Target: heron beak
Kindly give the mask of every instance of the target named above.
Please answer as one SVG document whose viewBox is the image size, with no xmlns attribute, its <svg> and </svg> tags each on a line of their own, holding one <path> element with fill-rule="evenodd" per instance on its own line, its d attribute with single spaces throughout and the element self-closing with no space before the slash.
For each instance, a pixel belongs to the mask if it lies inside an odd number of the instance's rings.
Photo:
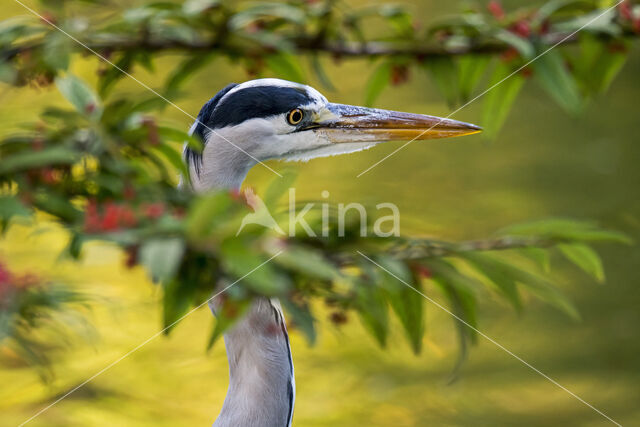
<svg viewBox="0 0 640 427">
<path fill-rule="evenodd" d="M 481 128 L 475 125 L 458 121 L 433 116 L 393 111 L 332 103 L 328 105 L 327 109 L 324 114 L 317 118 L 313 127 L 316 132 L 323 133 L 333 143 L 372 142 L 379 142 L 392 140 L 401 141 L 422 140 L 453 137 L 467 135 L 482 132 Z"/>
</svg>

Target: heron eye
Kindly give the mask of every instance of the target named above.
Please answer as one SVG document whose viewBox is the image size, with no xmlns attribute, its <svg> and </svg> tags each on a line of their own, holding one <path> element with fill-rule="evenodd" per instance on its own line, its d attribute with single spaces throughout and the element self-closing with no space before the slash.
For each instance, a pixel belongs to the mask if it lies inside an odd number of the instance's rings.
<svg viewBox="0 0 640 427">
<path fill-rule="evenodd" d="M 298 124 L 302 121 L 304 114 L 302 110 L 298 109 L 292 109 L 288 114 L 287 119 L 290 125 L 296 125 Z"/>
</svg>

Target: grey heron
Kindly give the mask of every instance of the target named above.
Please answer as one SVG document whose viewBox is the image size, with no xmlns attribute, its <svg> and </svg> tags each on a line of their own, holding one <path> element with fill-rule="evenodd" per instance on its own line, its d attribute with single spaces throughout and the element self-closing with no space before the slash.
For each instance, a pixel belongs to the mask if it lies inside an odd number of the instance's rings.
<svg viewBox="0 0 640 427">
<path fill-rule="evenodd" d="M 204 105 L 191 129 L 191 133 L 203 141 L 204 147 L 201 153 L 185 148 L 184 156 L 191 173 L 191 186 L 197 192 L 215 189 L 238 189 L 250 169 L 258 163 L 271 159 L 302 160 L 349 153 L 366 149 L 384 141 L 444 138 L 480 132 L 480 128 L 470 124 L 438 117 L 331 103 L 313 87 L 278 79 L 258 79 L 239 84 L 229 84 Z M 236 323 L 224 336 L 230 375 L 228 392 L 214 427 L 282 427 L 291 425 L 295 398 L 295 379 L 288 334 L 281 307 L 277 301 L 262 298 L 255 300 L 245 317 Z"/>
</svg>

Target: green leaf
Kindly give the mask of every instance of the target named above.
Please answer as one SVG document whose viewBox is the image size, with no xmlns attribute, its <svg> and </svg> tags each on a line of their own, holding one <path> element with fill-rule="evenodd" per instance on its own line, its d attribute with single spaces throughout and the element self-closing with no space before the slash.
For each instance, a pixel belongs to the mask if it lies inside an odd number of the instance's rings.
<svg viewBox="0 0 640 427">
<path fill-rule="evenodd" d="M 579 38 L 580 54 L 575 56 L 572 60 L 572 64 L 585 92 L 598 94 L 606 92 L 610 85 L 625 63 L 628 55 L 629 44 L 624 40 L 617 40 L 613 43 L 604 43 L 598 36 L 586 33 Z"/>
<path fill-rule="evenodd" d="M 71 238 L 67 247 L 67 250 L 69 254 L 73 259 L 78 260 L 80 259 L 81 252 L 83 244 L 85 240 L 82 234 L 73 232 Z"/>
<path fill-rule="evenodd" d="M 365 105 L 371 107 L 375 101 L 386 87 L 387 87 L 390 81 L 391 73 L 391 63 L 385 62 L 377 67 L 371 75 L 367 83 L 365 95 Z"/>
<path fill-rule="evenodd" d="M 458 97 L 458 74 L 455 64 L 451 58 L 446 57 L 444 58 L 434 58 L 429 60 L 425 63 L 425 67 L 431 76 L 434 82 L 446 100 L 450 108 L 456 104 Z"/>
<path fill-rule="evenodd" d="M 606 230 L 599 228 L 594 222 L 572 220 L 557 218 L 541 220 L 526 223 L 513 225 L 500 230 L 498 234 L 502 235 L 529 236 L 552 239 L 571 241 L 580 241 L 584 242 L 605 241 L 618 243 L 631 244 L 632 240 L 624 234 L 616 231 Z"/>
<path fill-rule="evenodd" d="M 521 298 L 518 290 L 516 281 L 501 265 L 494 262 L 475 252 L 467 252 L 459 255 L 465 259 L 480 273 L 487 278 L 497 291 L 505 297 L 512 305 L 517 312 L 521 312 L 523 307 Z"/>
<path fill-rule="evenodd" d="M 381 347 L 385 347 L 388 333 L 388 314 L 386 302 L 383 294 L 377 286 L 359 281 L 355 283 L 357 297 L 355 305 L 361 321 L 365 327 L 374 337 Z"/>
<path fill-rule="evenodd" d="M 537 81 L 560 106 L 569 112 L 574 113 L 580 112 L 583 106 L 583 102 L 575 79 L 567 68 L 565 61 L 559 50 L 547 50 L 544 54 L 538 57 L 531 65 L 534 70 L 534 74 Z"/>
<path fill-rule="evenodd" d="M 209 235 L 217 222 L 229 211 L 232 206 L 232 201 L 230 195 L 225 192 L 215 192 L 215 193 L 204 195 L 196 199 L 191 205 L 186 223 L 187 227 L 187 235 L 192 239 L 199 239 Z"/>
<path fill-rule="evenodd" d="M 422 347 L 422 338 L 424 334 L 424 312 L 423 296 L 420 294 L 421 290 L 421 286 L 404 262 L 385 256 L 376 256 L 376 262 L 385 268 L 380 270 L 377 276 L 379 281 L 379 286 L 383 291 L 392 309 L 400 321 L 410 345 L 415 354 L 419 354 Z"/>
<path fill-rule="evenodd" d="M 80 221 L 83 216 L 82 212 L 79 210 L 71 203 L 69 199 L 54 193 L 46 193 L 42 192 L 37 194 L 33 203 L 36 208 L 55 216 L 67 222 L 74 223 Z"/>
<path fill-rule="evenodd" d="M 474 295 L 481 288 L 482 284 L 472 278 L 460 273 L 454 265 L 443 259 L 434 258 L 424 261 L 428 268 L 432 273 L 434 277 L 443 277 L 452 286 L 453 286 L 460 291 L 470 295 Z"/>
<path fill-rule="evenodd" d="M 139 253 L 141 265 L 145 266 L 151 277 L 155 280 L 162 282 L 173 278 L 178 268 L 182 262 L 182 258 L 185 250 L 185 244 L 183 240 L 179 238 L 155 238 L 144 242 L 141 247 Z"/>
<path fill-rule="evenodd" d="M 476 304 L 475 298 L 470 294 L 461 289 L 450 281 L 446 276 L 434 276 L 433 281 L 438 285 L 449 302 L 450 310 L 455 316 L 452 320 L 457 331 L 459 340 L 459 354 L 454 367 L 452 375 L 454 379 L 466 358 L 468 351 L 467 341 L 475 344 L 477 341 L 477 327 Z"/>
<path fill-rule="evenodd" d="M 153 56 L 147 51 L 139 51 L 136 56 L 137 61 L 144 69 L 150 73 L 154 73 L 155 69 L 153 63 Z"/>
<path fill-rule="evenodd" d="M 211 62 L 214 57 L 214 53 L 202 54 L 199 53 L 186 59 L 175 68 L 167 80 L 165 87 L 165 93 L 167 97 L 172 98 L 176 96 L 181 86 L 187 79 L 195 74 L 199 70 Z"/>
<path fill-rule="evenodd" d="M 207 345 L 207 350 L 211 349 L 217 340 L 231 327 L 245 315 L 251 306 L 251 302 L 244 300 L 240 300 L 226 299 L 223 303 L 216 311 L 216 320 Z"/>
<path fill-rule="evenodd" d="M 187 0 L 183 5 L 183 10 L 186 14 L 191 15 L 197 15 L 202 13 L 209 9 L 213 8 L 220 4 L 220 0 Z"/>
<path fill-rule="evenodd" d="M 274 262 L 290 270 L 296 271 L 308 277 L 317 279 L 330 281 L 340 277 L 340 273 L 337 268 L 323 257 L 321 252 L 310 249 L 303 246 L 290 244 L 286 248 L 281 254 L 274 258 Z"/>
<path fill-rule="evenodd" d="M 600 283 L 604 282 L 605 278 L 602 262 L 598 254 L 591 248 L 585 244 L 577 243 L 565 244 L 558 245 L 558 248 L 565 257 L 588 274 L 595 278 Z"/>
<path fill-rule="evenodd" d="M 59 90 L 63 95 L 76 109 L 80 113 L 93 120 L 97 120 L 100 118 L 102 111 L 98 97 L 84 82 L 71 74 L 67 74 L 67 77 L 60 77 L 56 78 L 56 84 Z"/>
<path fill-rule="evenodd" d="M 45 39 L 43 47 L 42 58 L 45 63 L 54 70 L 68 70 L 72 48 L 70 43 L 72 42 L 68 36 L 60 32 L 51 32 Z"/>
<path fill-rule="evenodd" d="M 574 18 L 565 20 L 555 23 L 554 27 L 557 31 L 562 32 L 571 33 L 580 31 L 589 32 L 600 35 L 605 34 L 609 36 L 618 37 L 622 35 L 622 27 L 614 22 L 618 15 L 615 7 L 605 6 L 610 8 L 604 11 L 599 8 L 595 8 L 589 13 L 581 13 Z"/>
<path fill-rule="evenodd" d="M 493 36 L 497 39 L 509 45 L 518 51 L 518 52 L 523 58 L 527 60 L 531 60 L 535 55 L 535 49 L 532 43 L 528 40 L 517 35 L 510 31 L 504 30 L 500 30 Z"/>
<path fill-rule="evenodd" d="M 11 63 L 6 61 L 0 60 L 0 82 L 11 84 L 15 83 L 18 75 L 17 71 Z"/>
<path fill-rule="evenodd" d="M 15 197 L 10 196 L 0 196 L 0 217 L 4 223 L 8 223 L 10 219 L 14 216 L 30 216 L 32 212 L 25 206 Z"/>
<path fill-rule="evenodd" d="M 116 67 L 109 66 L 99 79 L 98 84 L 98 93 L 104 98 L 117 82 L 127 75 L 121 71 L 129 72 L 135 60 L 135 52 L 125 52 L 115 63 Z"/>
<path fill-rule="evenodd" d="M 314 325 L 314 319 L 307 304 L 299 304 L 287 298 L 280 301 L 286 310 L 291 316 L 294 325 L 302 331 L 306 337 L 310 345 L 314 344 L 316 340 L 316 331 Z"/>
<path fill-rule="evenodd" d="M 479 269 L 480 272 L 492 271 L 497 272 L 501 275 L 503 281 L 508 280 L 524 285 L 534 295 L 543 301 L 559 309 L 573 319 L 579 319 L 580 315 L 571 302 L 564 296 L 560 290 L 545 280 L 534 274 L 523 270 L 515 266 L 503 261 L 489 255 L 477 253 L 467 253 L 463 255 L 477 265 L 483 265 Z"/>
<path fill-rule="evenodd" d="M 545 273 L 549 273 L 551 271 L 550 258 L 550 253 L 549 249 L 544 248 L 532 247 L 518 248 L 518 252 L 527 258 L 535 262 Z"/>
<path fill-rule="evenodd" d="M 525 81 L 524 77 L 517 73 L 511 76 L 512 69 L 507 63 L 499 62 L 494 70 L 490 81 L 488 91 L 485 95 L 482 118 L 484 130 L 483 134 L 488 138 L 495 138 L 505 121 L 507 116 Z"/>
<path fill-rule="evenodd" d="M 227 238 L 220 246 L 221 262 L 227 272 L 239 279 L 241 278 L 242 284 L 262 296 L 275 296 L 280 295 L 290 288 L 290 281 L 288 277 L 274 268 L 274 265 L 269 262 L 261 256 L 251 250 L 249 246 L 242 240 L 238 238 Z"/>
<path fill-rule="evenodd" d="M 592 70 L 592 75 L 594 89 L 599 93 L 605 93 L 609 88 L 612 82 L 622 69 L 627 59 L 628 55 L 626 51 L 617 50 L 613 51 L 605 49 Z"/>
<path fill-rule="evenodd" d="M 326 73 L 324 69 L 320 60 L 319 55 L 315 54 L 310 56 L 310 60 L 312 69 L 315 75 L 324 88 L 330 91 L 336 91 L 335 87 Z"/>
<path fill-rule="evenodd" d="M 268 208 L 274 207 L 279 200 L 291 187 L 297 176 L 297 171 L 293 169 L 287 169 L 282 173 L 282 177 L 274 178 L 266 189 L 263 200 Z"/>
<path fill-rule="evenodd" d="M 266 16 L 271 18 L 276 17 L 281 18 L 287 21 L 300 25 L 305 25 L 305 14 L 301 8 L 290 4 L 274 2 L 263 2 L 254 4 L 254 6 L 233 15 L 229 22 L 229 26 L 232 30 L 236 30 L 245 26 L 257 19 Z"/>
<path fill-rule="evenodd" d="M 190 180 L 190 175 L 189 170 L 180 153 L 168 144 L 161 143 L 157 145 L 152 147 L 154 150 L 162 154 L 173 167 L 177 169 L 186 180 L 188 183 Z"/>
<path fill-rule="evenodd" d="M 165 140 L 173 142 L 186 143 L 188 147 L 199 152 L 202 151 L 203 146 L 202 141 L 198 138 L 194 136 L 190 135 L 182 129 L 177 129 L 164 126 L 158 126 L 157 130 L 159 135 Z"/>
<path fill-rule="evenodd" d="M 424 262 L 433 274 L 432 279 L 441 284 L 445 293 L 450 300 L 455 314 L 474 327 L 477 327 L 475 309 L 475 295 L 481 284 L 474 279 L 459 272 L 454 265 L 445 260 L 433 258 Z M 475 342 L 476 338 L 476 331 L 463 324 L 464 328 L 460 332 Z"/>
<path fill-rule="evenodd" d="M 163 304 L 163 321 L 164 333 L 168 335 L 177 321 L 186 313 L 191 306 L 196 288 L 195 286 L 196 282 L 190 281 L 183 281 L 176 279 L 167 282 L 164 287 Z"/>
<path fill-rule="evenodd" d="M 278 52 L 280 53 L 270 55 L 266 57 L 266 65 L 271 70 L 279 77 L 288 80 L 301 83 L 305 82 L 304 73 L 297 59 L 294 55 L 284 52 Z"/>
<path fill-rule="evenodd" d="M 487 55 L 465 55 L 458 59 L 458 86 L 462 103 L 463 102 L 467 102 L 470 98 L 472 93 L 478 84 L 490 62 L 490 57 Z"/>
<path fill-rule="evenodd" d="M 3 158 L 0 164 L 0 175 L 7 175 L 16 173 L 21 171 L 49 166 L 71 165 L 75 163 L 81 158 L 79 152 L 62 147 L 46 148 L 40 151 L 34 151 L 20 152 Z"/>
<path fill-rule="evenodd" d="M 552 17 L 557 13 L 561 11 L 566 12 L 584 12 L 585 6 L 590 6 L 583 0 L 551 0 L 541 6 L 532 17 L 531 25 L 537 27 L 541 26 L 544 21 Z"/>
</svg>

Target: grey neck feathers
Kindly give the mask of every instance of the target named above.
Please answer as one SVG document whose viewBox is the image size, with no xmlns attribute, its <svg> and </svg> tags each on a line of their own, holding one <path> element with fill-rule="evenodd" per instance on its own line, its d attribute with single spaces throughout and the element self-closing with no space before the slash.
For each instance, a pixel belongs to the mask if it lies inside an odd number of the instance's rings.
<svg viewBox="0 0 640 427">
<path fill-rule="evenodd" d="M 291 425 L 295 396 L 295 380 L 288 335 L 283 314 L 278 302 L 263 298 L 255 300 L 245 317 L 240 320 L 225 334 L 224 338 L 229 364 L 229 388 L 220 414 L 213 427 L 286 427 Z M 192 187 L 198 192 L 214 189 L 239 189 L 248 171 L 255 164 L 248 156 L 224 141 L 215 141 L 215 146 L 209 141 L 203 153 L 203 163 L 199 176 L 192 167 Z M 215 315 L 215 301 L 211 301 L 210 306 Z"/>
<path fill-rule="evenodd" d="M 282 314 L 277 303 L 273 303 L 264 297 L 255 301 L 244 319 L 239 321 L 224 337 L 229 362 L 230 384 L 221 412 L 213 427 L 286 427 L 290 425 L 295 397 L 295 387 L 288 335 Z"/>
<path fill-rule="evenodd" d="M 213 189 L 239 189 L 249 170 L 256 164 L 255 160 L 218 134 L 210 134 L 207 138 L 208 142 L 203 149 L 201 163 L 198 174 L 193 173 L 193 186 L 196 191 L 205 191 Z M 192 172 L 195 172 L 195 168 L 191 167 Z"/>
</svg>

